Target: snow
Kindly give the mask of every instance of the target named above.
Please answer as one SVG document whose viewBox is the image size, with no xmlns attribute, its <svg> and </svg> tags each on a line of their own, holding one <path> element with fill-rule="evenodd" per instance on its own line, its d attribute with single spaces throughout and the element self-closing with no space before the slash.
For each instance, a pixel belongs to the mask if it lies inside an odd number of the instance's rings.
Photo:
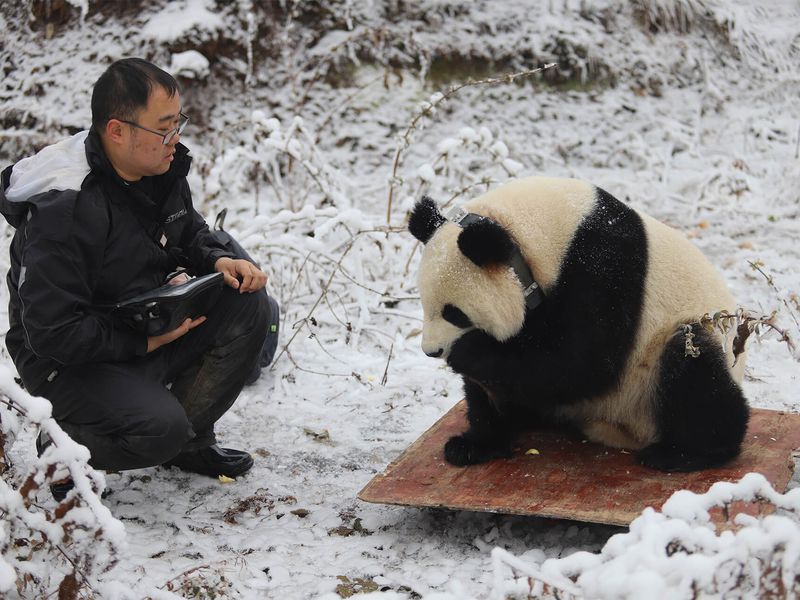
<svg viewBox="0 0 800 600">
<path fill-rule="evenodd" d="M 213 10 L 213 3 L 206 0 L 180 0 L 166 4 L 163 9 L 156 13 L 148 16 L 148 21 L 142 31 L 143 36 L 159 42 L 167 42 L 177 40 L 186 35 L 192 33 L 208 34 L 219 30 L 223 24 L 223 19 Z"/>
<path fill-rule="evenodd" d="M 800 136 L 798 28 L 800 11 L 793 0 L 726 2 L 711 0 L 560 0 L 548 3 L 428 0 L 397 15 L 395 2 L 269 3 L 277 14 L 254 13 L 262 3 L 158 0 L 126 16 L 87 1 L 74 3 L 74 20 L 57 26 L 49 39 L 28 22 L 28 8 L 0 7 L 2 82 L 0 86 L 0 167 L 87 127 L 91 86 L 110 60 L 141 55 L 195 78 L 182 77 L 183 103 L 192 120 L 183 138 L 195 158 L 190 180 L 197 204 L 209 221 L 227 207 L 226 226 L 264 266 L 283 311 L 279 357 L 218 424 L 222 444 L 251 451 L 257 463 L 249 474 L 230 484 L 160 467 L 120 473 L 93 473 L 85 468 L 85 453 L 58 432 L 45 400 L 28 396 L 13 381 L 13 364 L 3 351 L 0 391 L 30 412 L 25 417 L 0 407 L 10 467 L 0 483 L 0 504 L 25 514 L 17 489 L 29 474 L 56 460 L 75 477 L 82 502 L 73 517 L 89 527 L 78 546 L 92 552 L 88 533 L 98 526 L 105 540 L 89 578 L 98 598 L 179 598 L 205 586 L 224 598 L 338 598 L 349 589 L 363 598 L 445 600 L 553 597 L 649 598 L 682 596 L 693 581 L 709 597 L 759 597 L 758 570 L 772 564 L 777 578 L 798 573 L 797 492 L 777 496 L 754 477 L 698 495 L 680 493 L 660 511 L 647 509 L 627 530 L 565 521 L 366 504 L 355 499 L 359 490 L 461 398 L 460 381 L 443 365 L 420 351 L 422 313 L 414 283 L 420 248 L 404 229 L 407 210 L 423 194 L 455 206 L 519 173 L 582 177 L 686 233 L 720 269 L 741 307 L 769 316 L 798 343 Z M 798 360 L 773 332 L 750 340 L 744 390 L 753 406 L 797 412 Z M 23 562 L 2 540 L 22 537 L 21 522 L 0 518 L 0 594 L 36 597 L 34 586 L 17 593 L 9 563 L 40 578 L 50 594 L 70 569 L 55 551 Z M 733 496 L 756 492 L 783 508 L 767 518 L 736 517 L 736 531 L 711 530 L 707 510 Z M 555 61 L 570 79 L 555 87 L 530 82 L 469 86 L 446 98 L 449 86 Z M 633 7 L 695 15 L 687 32 L 676 15 L 654 30 L 643 26 Z M 452 64 L 449 80 L 437 58 L 455 53 L 490 63 L 486 73 Z M 39 422 L 57 442 L 55 450 L 37 459 L 34 444 Z M 52 514 L 55 505 L 46 490 L 37 490 L 34 503 Z M 325 18 L 326 33 L 316 36 L 306 24 Z M 745 578 L 737 590 L 729 587 L 739 573 L 724 570 L 740 565 Z M 666 552 L 674 537 L 693 552 Z M 29 523 L 58 530 L 38 512 Z M 332 9 L 318 18 L 309 5 Z M 7 290 L 1 286 L 0 306 L 7 306 Z M 101 500 L 88 488 L 111 492 Z M 13 231 L 1 225 L 6 245 Z"/>
<path fill-rule="evenodd" d="M 182 76 L 192 78 L 204 78 L 208 76 L 209 72 L 209 62 L 207 58 L 200 53 L 194 50 L 187 51 L 173 54 L 168 71 L 175 76 Z"/>
<path fill-rule="evenodd" d="M 544 561 L 540 569 L 552 584 L 572 593 L 576 593 L 569 578 L 577 574 L 577 584 L 582 591 L 590 590 L 600 598 L 636 598 L 646 589 L 648 598 L 690 597 L 694 585 L 701 589 L 715 589 L 723 598 L 734 592 L 745 597 L 761 597 L 770 588 L 766 582 L 752 577 L 760 569 L 738 571 L 729 567 L 742 562 L 750 567 L 757 561 L 777 566 L 778 574 L 786 590 L 792 590 L 793 573 L 800 555 L 800 530 L 796 518 L 800 505 L 798 488 L 785 495 L 776 494 L 761 474 L 750 473 L 737 483 L 719 482 L 706 493 L 699 496 L 684 490 L 677 493 L 666 503 L 660 513 L 649 508 L 630 524 L 629 532 L 613 536 L 600 553 L 577 552 L 565 558 Z M 753 517 L 741 519 L 739 530 L 716 534 L 709 523 L 708 509 L 729 504 L 734 499 L 754 499 L 758 494 L 793 512 L 794 518 L 781 515 L 768 515 L 760 521 Z"/>
</svg>

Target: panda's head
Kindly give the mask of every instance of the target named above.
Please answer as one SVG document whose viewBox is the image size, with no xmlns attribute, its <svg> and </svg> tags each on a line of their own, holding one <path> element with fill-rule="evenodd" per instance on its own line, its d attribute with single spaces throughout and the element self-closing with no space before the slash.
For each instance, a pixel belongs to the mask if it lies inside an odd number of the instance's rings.
<svg viewBox="0 0 800 600">
<path fill-rule="evenodd" d="M 449 221 L 441 214 L 433 201 L 426 196 L 415 205 L 409 223 L 409 231 L 425 245 L 419 270 L 418 283 L 424 314 L 422 349 L 429 356 L 446 358 L 454 342 L 466 332 L 474 328 L 480 329 L 500 341 L 507 340 L 521 330 L 525 317 L 525 298 L 519 281 L 509 263 L 517 247 L 509 234 L 499 223 L 489 219 L 483 219 L 463 227 Z"/>
</svg>

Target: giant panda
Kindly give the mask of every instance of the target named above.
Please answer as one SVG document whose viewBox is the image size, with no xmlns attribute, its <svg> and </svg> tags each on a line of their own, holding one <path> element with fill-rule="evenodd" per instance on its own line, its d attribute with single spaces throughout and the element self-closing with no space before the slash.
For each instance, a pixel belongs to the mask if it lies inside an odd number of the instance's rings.
<svg viewBox="0 0 800 600">
<path fill-rule="evenodd" d="M 696 247 L 681 233 L 616 199 L 602 189 L 576 179 L 532 177 L 512 181 L 464 204 L 458 215 L 445 217 L 428 196 L 416 202 L 409 219 L 409 232 L 424 244 L 417 277 L 423 312 L 422 349 L 428 356 L 442 358 L 463 380 L 467 406 L 468 430 L 448 440 L 443 451 L 448 462 L 459 467 L 510 455 L 518 433 L 544 425 L 574 430 L 587 439 L 609 446 L 634 450 L 638 463 L 661 471 L 691 471 L 721 465 L 738 456 L 750 413 L 740 385 L 744 369 L 745 353 L 733 354 L 731 336 L 701 327 L 700 318 L 721 311 L 735 312 L 736 305 L 720 275 Z"/>
</svg>

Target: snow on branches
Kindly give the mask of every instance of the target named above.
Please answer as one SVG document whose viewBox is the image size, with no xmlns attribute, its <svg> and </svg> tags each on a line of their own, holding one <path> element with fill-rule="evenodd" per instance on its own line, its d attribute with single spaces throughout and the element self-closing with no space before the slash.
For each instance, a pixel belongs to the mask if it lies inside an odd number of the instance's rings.
<svg viewBox="0 0 800 600">
<path fill-rule="evenodd" d="M 31 396 L 16 384 L 10 371 L 0 365 L 0 457 L 5 462 L 1 467 L 9 471 L 0 482 L 0 597 L 14 590 L 22 597 L 46 597 L 58 589 L 58 598 L 75 599 L 82 588 L 94 589 L 94 576 L 107 572 L 115 565 L 125 546 L 125 528 L 101 502 L 100 495 L 105 487 L 104 477 L 88 465 L 89 451 L 71 440 L 51 417 L 51 405 L 45 399 Z M 37 429 L 46 433 L 53 442 L 32 465 L 28 473 L 14 476 L 10 467 L 9 453 L 22 429 Z M 74 488 L 62 502 L 54 505 L 48 489 L 49 485 L 67 478 L 73 479 Z"/>
<path fill-rule="evenodd" d="M 695 598 L 699 597 L 752 598 L 795 598 L 800 592 L 800 488 L 779 495 L 761 474 L 749 473 L 737 482 L 717 482 L 704 495 L 682 490 L 675 493 L 659 511 L 648 508 L 630 524 L 629 531 L 612 536 L 599 553 L 577 552 L 564 558 L 546 560 L 540 565 L 529 564 L 500 548 L 493 549 L 494 585 L 492 598 L 640 598 Z M 732 510 L 741 503 L 754 503 L 759 510 L 756 516 Z M 722 516 L 722 523 L 716 527 L 711 516 L 716 509 Z"/>
</svg>

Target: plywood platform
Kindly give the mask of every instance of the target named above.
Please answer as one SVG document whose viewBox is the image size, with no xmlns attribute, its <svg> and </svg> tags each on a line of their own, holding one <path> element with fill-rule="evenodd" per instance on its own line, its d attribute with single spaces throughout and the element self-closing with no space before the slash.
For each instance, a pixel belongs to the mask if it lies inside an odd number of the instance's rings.
<svg viewBox="0 0 800 600">
<path fill-rule="evenodd" d="M 736 481 L 749 472 L 759 472 L 766 477 L 777 491 L 784 492 L 794 470 L 793 450 L 800 448 L 800 415 L 752 408 L 749 429 L 739 458 L 725 467 L 690 473 L 662 473 L 636 464 L 631 453 L 586 442 L 554 432 L 533 432 L 521 439 L 512 457 L 463 468 L 449 465 L 443 458 L 443 446 L 450 437 L 466 430 L 466 404 L 461 401 L 425 433 L 382 473 L 374 477 L 357 496 L 363 501 L 418 507 L 435 507 L 569 519 L 578 521 L 627 526 L 647 505 L 658 509 L 677 490 L 686 489 L 702 494 L 716 481 Z M 538 454 L 525 454 L 530 449 L 538 450 Z"/>
</svg>

